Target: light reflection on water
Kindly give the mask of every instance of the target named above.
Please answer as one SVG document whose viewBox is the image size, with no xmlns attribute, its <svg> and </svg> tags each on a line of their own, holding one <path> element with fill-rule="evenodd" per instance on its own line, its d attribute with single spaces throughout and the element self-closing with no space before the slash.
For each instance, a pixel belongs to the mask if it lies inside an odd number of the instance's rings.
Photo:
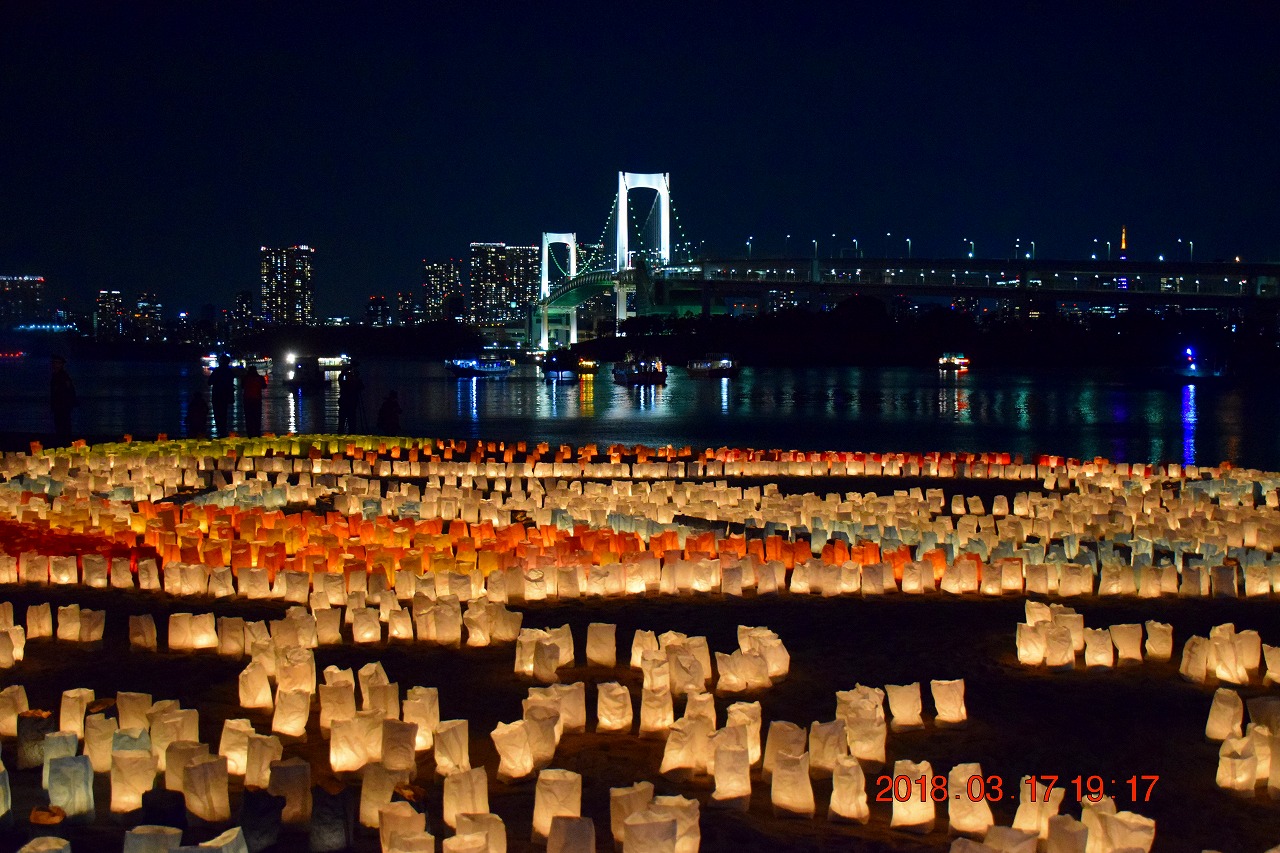
<svg viewBox="0 0 1280 853">
<path fill-rule="evenodd" d="M 1269 426 L 1280 419 L 1280 403 L 1263 385 L 1238 388 L 1092 376 L 1079 377 L 976 369 L 961 374 L 903 368 L 744 369 L 735 379 L 695 379 L 672 367 L 666 386 L 621 387 L 611 381 L 606 367 L 593 380 L 545 382 L 532 366 L 521 365 L 506 379 L 455 379 L 439 365 L 369 360 L 361 366 L 367 389 L 355 422 L 371 430 L 380 403 L 392 388 L 400 393 L 403 429 L 417 435 L 537 439 L 557 443 L 621 443 L 871 450 L 1002 450 L 1030 455 L 1044 452 L 1086 458 L 1099 455 L 1134 461 L 1174 460 L 1206 464 L 1228 459 L 1244 465 L 1280 469 L 1280 436 Z M 77 432 L 105 437 L 126 433 L 179 435 L 193 389 L 207 387 L 198 366 L 169 363 L 99 362 L 69 364 L 82 403 L 76 417 Z M 0 400 L 5 416 L 0 432 L 12 434 L 48 432 L 48 365 L 39 360 L 0 363 Z M 336 427 L 336 382 L 317 392 L 291 392 L 273 374 L 264 398 L 264 417 L 271 432 L 309 432 Z"/>
</svg>

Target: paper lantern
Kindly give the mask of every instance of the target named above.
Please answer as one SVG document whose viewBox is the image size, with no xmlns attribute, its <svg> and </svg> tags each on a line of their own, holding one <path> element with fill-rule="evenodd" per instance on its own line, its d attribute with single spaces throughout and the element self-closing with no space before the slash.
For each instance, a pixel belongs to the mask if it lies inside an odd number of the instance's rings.
<svg viewBox="0 0 1280 853">
<path fill-rule="evenodd" d="M 642 666 L 644 652 L 656 652 L 660 650 L 655 632 L 651 631 L 637 630 L 634 635 L 631 650 L 630 666 L 639 670 Z"/>
<path fill-rule="evenodd" d="M 870 814 L 867 800 L 865 776 L 857 759 L 850 755 L 846 755 L 837 760 L 832 772 L 833 786 L 828 815 L 828 820 L 860 823 L 864 824 L 869 820 Z"/>
<path fill-rule="evenodd" d="M 416 810 L 411 803 L 400 801 L 387 804 L 379 809 L 378 827 L 382 850 L 386 851 L 391 848 L 395 837 L 402 834 L 412 835 L 426 833 L 426 815 Z"/>
<path fill-rule="evenodd" d="M 535 790 L 532 835 L 535 843 L 545 843 L 550 831 L 551 819 L 558 815 L 577 817 L 581 815 L 582 776 L 575 772 L 559 769 L 547 769 L 539 772 Z"/>
<path fill-rule="evenodd" d="M 590 818 L 555 815 L 551 821 L 547 844 L 547 853 L 595 853 L 596 845 L 594 823 Z"/>
<path fill-rule="evenodd" d="M 157 760 L 157 769 L 163 772 L 166 768 L 166 754 L 169 743 L 179 740 L 198 741 L 198 711 L 191 709 L 163 709 L 158 711 L 153 707 L 150 730 L 153 754 Z"/>
<path fill-rule="evenodd" d="M 45 737 L 56 730 L 56 721 L 50 712 L 37 709 L 29 709 L 18 714 L 17 725 L 17 766 L 19 770 L 40 767 L 44 765 Z"/>
<path fill-rule="evenodd" d="M 74 556 L 54 556 L 49 559 L 49 579 L 52 584 L 59 585 L 75 584 L 79 582 L 79 570 Z M 86 554 L 82 557 L 86 565 L 100 563 L 104 560 L 99 554 Z"/>
<path fill-rule="evenodd" d="M 64 641 L 78 641 L 80 634 L 80 606 L 75 604 L 64 606 L 59 606 L 57 612 L 57 624 L 56 639 Z"/>
<path fill-rule="evenodd" d="M 61 731 L 74 732 L 78 739 L 84 737 L 84 720 L 86 708 L 95 701 L 95 693 L 92 689 L 84 688 L 76 688 L 62 692 L 59 720 L 59 727 Z"/>
<path fill-rule="evenodd" d="M 377 611 L 367 608 L 360 608 L 355 611 L 352 623 L 352 631 L 354 642 L 359 644 L 382 642 L 381 625 Z"/>
<path fill-rule="evenodd" d="M 491 738 L 499 754 L 500 762 L 497 774 L 500 781 L 507 782 L 531 775 L 535 768 L 535 762 L 526 721 L 520 720 L 510 724 L 499 722 L 491 734 Z"/>
<path fill-rule="evenodd" d="M 295 757 L 271 762 L 267 790 L 272 795 L 284 797 L 285 801 L 281 815 L 282 823 L 289 825 L 305 825 L 310 821 L 312 808 L 311 770 L 309 762 L 301 758 Z"/>
<path fill-rule="evenodd" d="M 921 778 L 931 781 L 933 774 L 929 761 L 915 762 L 897 759 L 894 763 L 893 777 L 906 776 L 912 783 L 908 797 L 900 800 L 896 796 L 893 803 L 890 827 L 912 832 L 927 833 L 932 831 L 935 819 L 935 802 L 929 795 L 929 782 L 925 782 L 923 794 L 917 780 Z"/>
<path fill-rule="evenodd" d="M 407 781 L 406 774 L 388 770 L 378 763 L 370 763 L 363 768 L 361 790 L 359 804 L 359 818 L 360 824 L 367 827 L 376 828 L 379 822 L 379 809 L 390 803 L 395 788 Z"/>
<path fill-rule="evenodd" d="M 752 766 L 757 764 L 762 760 L 761 729 L 761 707 L 759 702 L 738 702 L 730 705 L 727 710 L 726 729 L 740 726 L 746 730 L 749 760 Z"/>
<path fill-rule="evenodd" d="M 625 822 L 632 815 L 646 810 L 652 802 L 654 795 L 654 785 L 650 782 L 642 781 L 626 787 L 610 788 L 610 807 L 611 831 L 616 844 L 623 843 L 625 836 Z M 674 832 L 672 833 L 672 843 L 674 846 Z"/>
<path fill-rule="evenodd" d="M 110 776 L 111 784 L 111 812 L 119 814 L 127 813 L 142 809 L 142 795 L 151 790 L 155 780 L 155 760 L 149 750 L 113 750 Z"/>
<path fill-rule="evenodd" d="M 560 664 L 561 653 L 559 647 L 556 643 L 546 640 L 539 640 L 534 647 L 532 675 L 537 680 L 547 684 L 559 680 L 556 671 Z"/>
<path fill-rule="evenodd" d="M 271 735 L 250 734 L 248 738 L 247 757 L 245 768 L 244 784 L 245 788 L 265 789 L 269 787 L 270 781 L 271 765 L 282 758 L 283 747 L 278 737 Z"/>
<path fill-rule="evenodd" d="M 284 735 L 294 737 L 303 737 L 306 733 L 306 725 L 309 717 L 311 693 L 304 690 L 282 690 L 277 692 L 275 709 L 272 721 L 272 731 Z"/>
<path fill-rule="evenodd" d="M 78 750 L 79 740 L 75 732 L 65 731 L 55 731 L 44 735 L 42 767 L 42 786 L 47 789 L 48 785 L 50 762 L 58 758 L 75 756 Z"/>
<path fill-rule="evenodd" d="M 920 684 L 916 682 L 906 685 L 886 685 L 886 690 L 891 716 L 891 725 L 895 731 L 921 727 L 923 723 Z"/>
<path fill-rule="evenodd" d="M 649 807 L 629 815 L 625 820 L 622 849 L 623 853 L 675 853 L 677 837 L 677 819 L 665 813 L 655 812 Z"/>
<path fill-rule="evenodd" d="M 964 693 L 965 687 L 963 678 L 954 680 L 931 680 L 930 685 L 935 707 L 937 714 L 936 720 L 937 724 L 956 725 L 964 724 L 967 720 L 967 712 L 964 699 Z"/>
<path fill-rule="evenodd" d="M 53 636 L 53 620 L 51 606 L 48 602 L 41 604 L 28 606 L 26 616 L 26 635 L 28 639 L 44 638 Z"/>
<path fill-rule="evenodd" d="M 663 651 L 647 651 L 642 654 L 641 668 L 643 680 L 642 685 L 643 689 L 657 691 L 670 691 L 670 665 L 668 655 Z"/>
<path fill-rule="evenodd" d="M 1059 815 L 1049 819 L 1046 850 L 1052 853 L 1086 853 L 1087 847 L 1088 830 L 1082 822 L 1068 815 Z"/>
<path fill-rule="evenodd" d="M 243 831 L 239 826 L 227 830 L 210 840 L 202 843 L 195 848 L 177 847 L 174 853 L 249 853 Z"/>
<path fill-rule="evenodd" d="M 1185 679 L 1198 683 L 1204 683 L 1207 677 L 1208 669 L 1208 656 L 1209 644 L 1207 638 L 1196 636 L 1192 636 L 1185 642 L 1179 668 L 1180 675 Z"/>
<path fill-rule="evenodd" d="M 1007 853 L 1036 853 L 1038 838 L 1036 834 L 1012 827 L 998 826 L 991 826 L 984 836 L 983 846 L 994 850 L 1003 851 Z"/>
<path fill-rule="evenodd" d="M 1084 661 L 1086 667 L 1094 667 L 1109 668 L 1114 666 L 1114 648 L 1109 629 L 1091 629 L 1085 628 L 1085 648 Z"/>
<path fill-rule="evenodd" d="M 674 713 L 671 693 L 667 690 L 651 690 L 642 690 L 639 732 L 642 736 L 648 734 L 659 734 L 668 731 L 674 720 Z"/>
<path fill-rule="evenodd" d="M 382 726 L 381 760 L 390 770 L 416 772 L 416 750 L 417 724 L 403 722 L 393 719 L 383 719 Z"/>
<path fill-rule="evenodd" d="M 708 764 L 711 759 L 711 739 L 712 727 L 705 719 L 695 718 L 683 718 L 674 722 L 669 730 L 659 772 L 665 775 L 672 774 L 679 778 L 686 778 L 691 775 L 706 773 Z"/>
<path fill-rule="evenodd" d="M 95 814 L 93 787 L 93 769 L 88 757 L 81 754 L 52 758 L 47 766 L 46 788 L 51 806 L 62 809 L 69 823 L 93 822 Z"/>
<path fill-rule="evenodd" d="M 218 639 L 217 652 L 220 656 L 233 657 L 242 657 L 245 653 L 245 640 L 244 619 L 237 617 L 222 617 L 217 620 L 217 635 Z"/>
<path fill-rule="evenodd" d="M 1049 625 L 1047 630 L 1044 663 L 1048 668 L 1059 671 L 1074 669 L 1076 653 L 1071 629 L 1063 624 L 1055 623 Z"/>
<path fill-rule="evenodd" d="M 167 853 L 180 847 L 182 842 L 182 830 L 175 827 L 143 824 L 127 831 L 125 835 L 123 853 Z"/>
<path fill-rule="evenodd" d="M 71 844 L 65 839 L 54 836 L 38 836 L 18 849 L 17 853 L 71 853 Z"/>
<path fill-rule="evenodd" d="M 342 621 L 342 611 L 337 609 L 323 609 L 315 612 L 317 641 L 319 645 L 337 645 L 342 643 L 341 629 Z"/>
<path fill-rule="evenodd" d="M 1020 622 L 1016 627 L 1016 637 L 1017 655 L 1019 663 L 1026 666 L 1038 666 L 1043 664 L 1047 650 L 1048 630 L 1049 623 L 1042 622 L 1035 625 L 1027 625 Z"/>
<path fill-rule="evenodd" d="M 439 723 L 438 690 L 434 687 L 413 687 L 408 690 L 405 700 L 402 704 L 402 720 L 418 724 L 415 748 L 419 751 L 431 749 L 434 741 L 434 733 Z"/>
<path fill-rule="evenodd" d="M 190 624 L 190 649 L 196 650 L 211 649 L 216 649 L 218 645 L 218 639 L 216 629 L 215 615 L 210 613 L 191 615 Z"/>
<path fill-rule="evenodd" d="M 469 750 L 469 725 L 466 719 L 442 721 L 436 729 L 434 748 L 437 775 L 446 777 L 455 772 L 471 769 Z"/>
<path fill-rule="evenodd" d="M 783 750 L 770 754 L 766 747 L 766 765 L 771 764 L 771 797 L 775 815 L 786 814 L 812 818 L 815 810 L 814 796 L 809 771 L 809 756 L 807 752 L 796 753 Z M 771 740 L 773 731 L 771 727 Z"/>
<path fill-rule="evenodd" d="M 1223 742 L 1219 751 L 1219 761 L 1215 780 L 1218 787 L 1252 797 L 1258 780 L 1258 758 L 1251 737 L 1228 737 Z"/>
<path fill-rule="evenodd" d="M 309 693 L 314 693 L 316 689 L 316 669 L 313 651 L 299 646 L 288 646 L 278 649 L 276 665 L 277 692 L 303 691 Z"/>
<path fill-rule="evenodd" d="M 595 666 L 612 667 L 616 666 L 617 651 L 616 636 L 616 625 L 603 623 L 590 623 L 588 626 L 586 652 L 588 664 Z"/>
<path fill-rule="evenodd" d="M 462 813 L 456 816 L 457 824 L 456 830 L 458 836 L 477 834 L 485 835 L 486 843 L 484 850 L 488 853 L 507 853 L 507 839 L 505 825 L 499 816 L 491 813 L 475 814 Z"/>
<path fill-rule="evenodd" d="M 0 690 L 0 735 L 7 737 L 17 737 L 19 714 L 29 709 L 25 688 L 21 685 L 11 685 Z"/>
<path fill-rule="evenodd" d="M 989 804 L 984 798 L 974 801 L 971 795 L 976 791 L 970 782 L 974 777 L 984 779 L 980 763 L 959 763 L 949 771 L 947 793 L 952 796 L 948 801 L 948 813 L 950 829 L 954 832 L 982 836 L 995 824 Z M 911 778 L 913 787 L 918 787 L 917 779 Z M 926 781 L 926 787 L 930 787 L 932 780 Z"/>
<path fill-rule="evenodd" d="M 633 721 L 633 713 L 630 693 L 627 687 L 616 682 L 597 684 L 597 732 L 630 732 Z"/>
<path fill-rule="evenodd" d="M 808 738 L 806 731 L 797 725 L 788 721 L 774 720 L 770 724 L 763 754 L 763 775 L 767 780 L 772 774 L 778 755 L 784 751 L 796 756 L 807 753 Z"/>
<path fill-rule="evenodd" d="M 110 772 L 112 743 L 114 734 L 118 727 L 117 718 L 109 718 L 102 714 L 90 714 L 85 719 L 84 744 L 84 753 L 89 757 L 95 773 L 105 773 Z"/>
<path fill-rule="evenodd" d="M 469 770 L 458 771 L 445 777 L 443 785 L 442 816 L 445 823 L 451 827 L 457 827 L 457 815 L 487 813 L 489 809 L 487 775 L 483 766 Z"/>
<path fill-rule="evenodd" d="M 229 719 L 224 721 L 219 743 L 218 754 L 227 759 L 229 775 L 244 776 L 247 768 L 249 736 L 255 733 L 252 723 L 247 719 Z"/>
<path fill-rule="evenodd" d="M 1039 839 L 1048 839 L 1050 820 L 1057 815 L 1065 794 L 1065 787 L 1061 786 L 1046 788 L 1045 784 L 1034 777 L 1023 777 L 1020 782 L 1020 800 L 1013 824 L 1013 828 L 1029 832 Z"/>
<path fill-rule="evenodd" d="M 183 783 L 186 766 L 196 758 L 209 755 L 209 749 L 208 745 L 193 741 L 177 740 L 169 743 L 165 752 L 165 758 L 164 785 L 166 790 L 183 792 Z"/>
<path fill-rule="evenodd" d="M 320 724 L 322 731 L 328 731 L 336 721 L 353 719 L 356 713 L 355 694 L 354 685 L 346 683 L 338 684 L 323 684 L 318 687 L 320 706 Z"/>
<path fill-rule="evenodd" d="M 1115 647 L 1119 661 L 1123 663 L 1140 663 L 1142 659 L 1143 628 L 1140 623 L 1112 625 L 1109 630 L 1111 640 Z"/>
<path fill-rule="evenodd" d="M 714 772 L 715 788 L 711 797 L 715 804 L 745 810 L 749 804 L 751 793 L 750 764 L 749 754 L 746 747 L 732 744 L 727 741 L 721 744 L 717 738 L 714 755 Z"/>
<path fill-rule="evenodd" d="M 368 752 L 362 723 L 353 718 L 333 721 L 329 741 L 329 761 L 331 769 L 334 773 L 354 772 L 363 768 L 368 761 Z"/>
<path fill-rule="evenodd" d="M 223 756 L 204 755 L 195 757 L 186 765 L 183 776 L 182 787 L 188 813 L 203 821 L 215 823 L 229 820 L 231 815 L 229 803 L 227 761 Z"/>
<path fill-rule="evenodd" d="M 1225 687 L 1215 691 L 1206 726 L 1205 735 L 1208 739 L 1218 741 L 1241 737 L 1244 706 L 1238 693 Z"/>
<path fill-rule="evenodd" d="M 123 750 L 144 750 L 151 752 L 152 745 L 148 729 L 144 728 L 133 728 L 129 729 L 119 729 L 112 734 L 112 752 Z"/>
<path fill-rule="evenodd" d="M 813 775 L 823 777 L 831 775 L 839 759 L 848 754 L 848 744 L 844 721 L 839 719 L 829 722 L 815 722 L 810 725 L 808 747 L 810 770 Z"/>
<path fill-rule="evenodd" d="M 560 713 L 555 705 L 541 704 L 532 704 L 525 707 L 523 719 L 525 723 L 525 730 L 535 767 L 543 767 L 550 763 L 554 756 L 555 749 L 558 745 L 562 731 Z"/>
<path fill-rule="evenodd" d="M 361 695 L 361 710 L 367 710 L 371 708 L 373 699 L 370 688 L 374 685 L 385 685 L 390 683 L 380 662 L 375 661 L 361 667 L 358 673 L 358 679 Z"/>
</svg>

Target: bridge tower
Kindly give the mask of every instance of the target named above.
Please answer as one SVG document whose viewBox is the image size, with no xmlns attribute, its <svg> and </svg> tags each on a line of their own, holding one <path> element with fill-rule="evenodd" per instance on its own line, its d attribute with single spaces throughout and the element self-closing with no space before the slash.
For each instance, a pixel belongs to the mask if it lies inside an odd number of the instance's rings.
<svg viewBox="0 0 1280 853">
<path fill-rule="evenodd" d="M 619 172 L 619 185 L 617 205 L 617 253 L 615 269 L 620 271 L 629 267 L 628 206 L 628 194 L 631 189 L 653 189 L 658 193 L 660 204 L 660 252 L 663 264 L 670 263 L 670 227 L 671 217 L 669 173 L 642 174 Z"/>
<path fill-rule="evenodd" d="M 549 275 L 550 247 L 559 244 L 568 246 L 569 259 L 569 278 L 577 276 L 577 248 L 576 233 L 543 232 L 541 250 L 541 278 L 539 295 L 541 304 L 539 316 L 540 324 L 539 338 L 541 350 L 546 351 L 549 347 L 549 315 L 551 311 L 546 304 L 550 294 L 550 279 Z M 570 307 L 566 310 L 556 311 L 567 319 L 569 327 L 569 341 L 572 345 L 577 342 L 577 314 L 576 307 Z"/>
</svg>

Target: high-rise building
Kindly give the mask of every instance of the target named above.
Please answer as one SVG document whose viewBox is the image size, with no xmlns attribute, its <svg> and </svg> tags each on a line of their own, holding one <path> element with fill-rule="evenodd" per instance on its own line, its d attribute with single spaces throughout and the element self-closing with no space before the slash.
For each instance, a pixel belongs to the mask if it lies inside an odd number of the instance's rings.
<svg viewBox="0 0 1280 853">
<path fill-rule="evenodd" d="M 403 326 L 410 326 L 417 325 L 421 320 L 421 313 L 414 293 L 410 291 L 402 291 L 397 293 L 396 315 L 396 324 Z"/>
<path fill-rule="evenodd" d="M 0 324 L 6 327 L 39 322 L 47 319 L 44 302 L 45 281 L 42 276 L 0 276 Z"/>
<path fill-rule="evenodd" d="M 137 340 L 152 341 L 162 340 L 164 336 L 162 313 L 162 306 L 154 294 L 145 292 L 139 294 L 136 300 L 131 319 L 131 333 Z"/>
<path fill-rule="evenodd" d="M 120 292 L 116 290 L 100 290 L 95 300 L 94 323 L 94 336 L 99 340 L 112 340 L 122 338 L 127 330 L 127 315 L 124 309 L 124 304 Z"/>
<path fill-rule="evenodd" d="M 539 246 L 507 246 L 508 283 L 507 322 L 518 321 L 522 322 L 527 318 L 531 307 L 538 300 L 541 280 L 541 251 Z"/>
<path fill-rule="evenodd" d="M 529 309 L 537 297 L 540 284 L 540 251 L 539 247 L 509 246 L 503 243 L 471 243 L 470 274 L 471 313 L 473 321 L 482 325 L 503 325 L 522 322 L 527 318 Z"/>
<path fill-rule="evenodd" d="M 252 333 L 256 326 L 253 301 L 253 293 L 249 290 L 241 290 L 236 294 L 234 306 L 231 311 L 228 319 L 229 323 L 229 332 L 231 337 L 241 337 Z"/>
<path fill-rule="evenodd" d="M 502 243 L 470 243 L 470 277 L 469 284 L 471 321 L 483 325 L 502 324 L 505 313 L 504 306 L 507 291 L 506 246 Z"/>
<path fill-rule="evenodd" d="M 284 248 L 261 247 L 261 318 L 266 325 L 311 325 L 314 321 L 314 287 L 312 279 L 312 258 L 315 250 L 305 244 Z"/>
<path fill-rule="evenodd" d="M 423 311 L 426 321 L 436 321 L 450 319 L 463 320 L 466 315 L 466 300 L 462 282 L 462 263 L 455 259 L 437 263 L 429 262 L 424 259 L 423 284 Z"/>
<path fill-rule="evenodd" d="M 383 327 L 392 325 L 392 317 L 391 308 L 386 297 L 382 295 L 373 295 L 369 297 L 366 309 L 366 323 L 371 326 Z"/>
</svg>

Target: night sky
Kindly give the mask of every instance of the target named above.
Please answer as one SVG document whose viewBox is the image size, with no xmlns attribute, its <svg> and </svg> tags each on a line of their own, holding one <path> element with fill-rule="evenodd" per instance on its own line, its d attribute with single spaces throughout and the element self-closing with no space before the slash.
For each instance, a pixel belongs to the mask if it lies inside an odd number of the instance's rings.
<svg viewBox="0 0 1280 853">
<path fill-rule="evenodd" d="M 320 313 L 354 313 L 364 295 L 419 286 L 422 260 L 464 256 L 469 241 L 537 242 L 541 231 L 572 231 L 593 242 L 605 227 L 619 170 L 671 172 L 672 195 L 687 237 L 718 253 L 781 254 L 785 241 L 796 255 L 858 243 L 866 254 L 904 254 L 910 236 L 915 256 L 959 256 L 972 238 L 981 257 L 1009 256 L 1015 239 L 1036 240 L 1039 258 L 1088 256 L 1094 238 L 1114 240 L 1128 226 L 1131 257 L 1185 256 L 1176 239 L 1195 240 L 1195 259 L 1280 260 L 1280 14 L 1275 3 L 1036 3 L 728 4 L 568 3 L 58 2 L 3 0 L 0 11 L 0 274 L 44 274 L 51 290 L 84 302 L 99 288 L 157 291 L 169 314 L 256 288 L 259 245 L 313 244 Z"/>
</svg>

